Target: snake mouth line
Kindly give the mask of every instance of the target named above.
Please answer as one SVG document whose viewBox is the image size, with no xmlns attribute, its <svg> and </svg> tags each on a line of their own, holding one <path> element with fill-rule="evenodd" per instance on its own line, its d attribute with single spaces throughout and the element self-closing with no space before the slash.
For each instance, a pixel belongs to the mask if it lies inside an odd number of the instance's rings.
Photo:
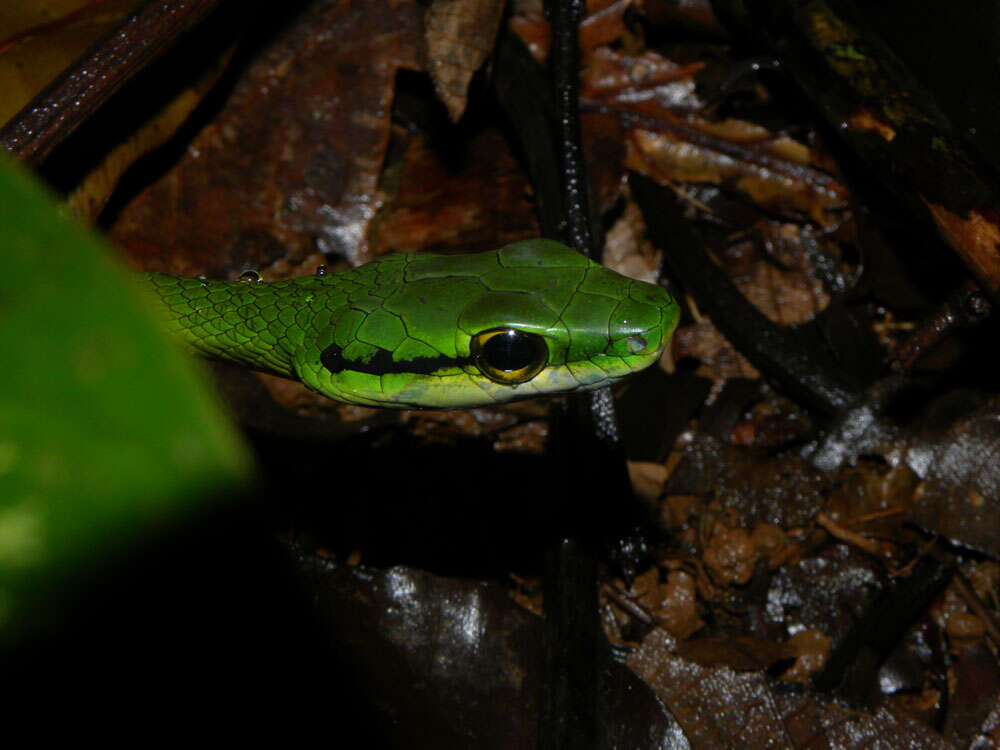
<svg viewBox="0 0 1000 750">
<path fill-rule="evenodd" d="M 411 359 L 398 361 L 394 359 L 389 351 L 380 348 L 369 360 L 352 359 L 344 357 L 342 348 L 334 344 L 322 350 L 320 360 L 324 367 L 334 375 L 345 371 L 356 372 L 379 376 L 389 374 L 400 373 L 430 375 L 442 369 L 452 367 L 462 367 L 471 363 L 473 358 L 451 358 L 443 356 L 433 357 L 418 357 Z"/>
<path fill-rule="evenodd" d="M 399 361 L 393 359 L 391 352 L 380 348 L 369 360 L 352 359 L 344 357 L 342 348 L 333 343 L 323 350 L 320 357 L 321 363 L 330 373 L 335 375 L 347 371 L 379 376 L 391 374 L 410 374 L 431 375 L 445 368 L 461 368 L 474 363 L 474 357 L 452 358 L 444 356 L 432 357 L 417 357 L 412 359 Z M 611 383 L 621 378 L 628 373 L 616 374 L 605 373 L 600 383 Z M 579 383 L 579 387 L 587 388 L 596 387 L 588 383 Z"/>
</svg>

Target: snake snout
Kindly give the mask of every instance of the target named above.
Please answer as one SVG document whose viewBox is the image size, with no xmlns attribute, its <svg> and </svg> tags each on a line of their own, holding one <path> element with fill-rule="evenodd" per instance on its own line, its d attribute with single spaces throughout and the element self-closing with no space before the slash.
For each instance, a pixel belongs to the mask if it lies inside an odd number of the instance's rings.
<svg viewBox="0 0 1000 750">
<path fill-rule="evenodd" d="M 611 347 L 615 354 L 627 358 L 656 359 L 664 349 L 677 323 L 678 311 L 676 303 L 664 288 L 636 280 L 630 285 L 627 297 L 618 303 L 609 322 L 609 331 Z"/>
</svg>

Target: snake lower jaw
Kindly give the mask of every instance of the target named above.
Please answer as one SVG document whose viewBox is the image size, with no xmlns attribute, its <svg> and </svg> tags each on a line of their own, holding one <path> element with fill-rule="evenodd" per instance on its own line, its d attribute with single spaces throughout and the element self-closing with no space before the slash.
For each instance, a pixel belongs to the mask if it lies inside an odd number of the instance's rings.
<svg viewBox="0 0 1000 750">
<path fill-rule="evenodd" d="M 635 364 L 631 363 L 626 367 L 620 359 L 614 358 L 616 366 L 603 368 L 590 361 L 549 367 L 529 382 L 513 385 L 497 384 L 478 374 L 458 370 L 431 380 L 398 374 L 351 379 L 351 384 L 339 381 L 328 372 L 320 371 L 317 378 L 307 370 L 299 371 L 298 376 L 310 389 L 337 401 L 377 408 L 426 410 L 449 410 L 459 408 L 477 408 L 596 389 L 612 385 L 634 372 Z M 651 357 L 648 364 L 655 362 L 657 357 Z"/>
</svg>

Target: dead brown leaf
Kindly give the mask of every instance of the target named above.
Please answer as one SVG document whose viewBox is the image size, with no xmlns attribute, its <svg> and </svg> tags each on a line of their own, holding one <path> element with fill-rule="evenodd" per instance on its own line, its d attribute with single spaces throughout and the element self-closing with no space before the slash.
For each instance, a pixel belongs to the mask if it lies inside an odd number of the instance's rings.
<svg viewBox="0 0 1000 750">
<path fill-rule="evenodd" d="M 336 2 L 326 0 L 313 6 L 249 67 L 221 114 L 196 137 L 177 166 L 125 208 L 111 232 L 137 265 L 189 274 L 236 275 L 248 266 L 263 269 L 286 257 L 295 266 L 318 248 L 325 253 L 345 256 L 357 264 L 369 258 L 364 236 L 375 209 L 375 191 L 389 135 L 391 106 L 397 69 L 422 67 L 423 49 L 419 8 L 414 2 Z"/>
<path fill-rule="evenodd" d="M 465 110 L 468 86 L 473 76 L 486 59 L 492 49 L 504 5 L 503 0 L 435 0 L 428 11 L 425 22 L 428 57 L 427 65 L 439 96 L 445 104 L 453 121 L 457 122 Z"/>
<path fill-rule="evenodd" d="M 950 744 L 934 731 L 915 721 L 883 709 L 871 716 L 859 715 L 832 704 L 823 704 L 805 694 L 778 687 L 760 673 L 738 673 L 727 667 L 703 667 L 674 655 L 669 637 L 661 630 L 654 630 L 628 659 L 629 666 L 651 687 L 681 725 L 692 748 L 739 748 L 772 746 L 802 748 L 869 748 L 873 747 L 950 748 Z"/>
</svg>

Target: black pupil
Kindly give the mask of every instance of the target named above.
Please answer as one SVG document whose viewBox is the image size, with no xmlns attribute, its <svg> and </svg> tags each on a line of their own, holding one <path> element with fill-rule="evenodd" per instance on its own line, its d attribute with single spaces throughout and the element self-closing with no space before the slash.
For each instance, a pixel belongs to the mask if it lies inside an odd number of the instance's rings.
<svg viewBox="0 0 1000 750">
<path fill-rule="evenodd" d="M 519 370 L 533 363 L 537 351 L 530 337 L 516 330 L 509 330 L 493 336 L 486 341 L 482 348 L 482 355 L 489 364 L 498 370 L 511 371 Z"/>
</svg>

